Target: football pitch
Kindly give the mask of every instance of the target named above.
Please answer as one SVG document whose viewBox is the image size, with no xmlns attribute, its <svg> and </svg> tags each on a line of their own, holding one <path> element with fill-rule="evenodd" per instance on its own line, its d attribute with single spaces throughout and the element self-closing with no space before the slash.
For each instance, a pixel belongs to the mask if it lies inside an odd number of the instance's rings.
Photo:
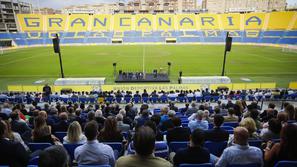
<svg viewBox="0 0 297 167">
<path fill-rule="evenodd" d="M 183 71 L 183 76 L 216 76 L 221 75 L 224 49 L 224 45 L 105 45 L 103 46 L 61 46 L 62 55 L 65 77 L 106 77 L 106 84 L 114 84 L 113 71 L 112 63 L 117 63 L 117 70 L 130 71 L 142 71 L 144 67 L 147 72 L 151 72 L 155 69 L 162 69 L 167 71 L 167 63 L 171 62 L 170 78 L 172 83 L 177 83 L 179 71 Z M 226 68 L 226 76 L 230 77 L 233 83 L 246 82 L 246 78 L 251 80 L 248 82 L 276 82 L 278 87 L 288 87 L 289 81 L 297 81 L 297 53 L 291 53 L 283 52 L 281 48 L 261 46 L 232 45 L 232 51 L 227 55 Z M 60 71 L 58 55 L 54 53 L 52 47 L 37 47 L 33 48 L 27 48 L 4 51 L 4 54 L 0 55 L 0 90 L 6 90 L 8 84 L 24 84 L 31 85 L 37 81 L 43 81 L 47 83 L 52 84 L 54 80 L 60 77 Z"/>
</svg>

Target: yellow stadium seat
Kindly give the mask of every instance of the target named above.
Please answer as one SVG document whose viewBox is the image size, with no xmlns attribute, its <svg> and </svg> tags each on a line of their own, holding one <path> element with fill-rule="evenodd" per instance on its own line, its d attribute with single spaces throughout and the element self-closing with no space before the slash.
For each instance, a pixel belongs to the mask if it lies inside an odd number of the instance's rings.
<svg viewBox="0 0 297 167">
<path fill-rule="evenodd" d="M 240 30 L 241 21 L 240 14 L 221 14 L 220 17 L 220 19 L 222 23 L 222 28 L 225 30 Z"/>
<path fill-rule="evenodd" d="M 136 31 L 140 31 L 145 32 L 154 30 L 156 26 L 156 23 L 153 15 L 149 14 L 137 14 L 139 15 L 135 15 L 135 27 Z"/>
<path fill-rule="evenodd" d="M 81 32 L 88 31 L 88 27 L 90 23 L 89 22 L 89 17 L 91 16 L 84 14 L 74 14 L 69 16 L 68 29 L 69 32 Z"/>
<path fill-rule="evenodd" d="M 114 18 L 114 31 L 127 31 L 132 30 L 132 26 L 134 26 L 131 24 L 134 24 L 132 20 L 132 15 L 130 14 L 118 14 L 113 16 Z"/>
<path fill-rule="evenodd" d="M 267 14 L 263 13 L 246 13 L 248 14 L 244 14 L 244 29 L 247 30 L 258 30 L 263 29 L 263 28 L 265 21 L 265 15 Z"/>
<path fill-rule="evenodd" d="M 105 14 L 101 14 L 99 15 L 95 15 L 91 16 L 92 18 L 92 22 L 90 24 L 92 25 L 91 28 L 92 31 L 108 31 L 112 30 L 111 27 L 111 17 L 112 19 L 111 15 Z"/>
<path fill-rule="evenodd" d="M 35 31 L 43 31 L 43 15 L 39 14 L 17 14 L 17 18 L 19 23 L 20 28 L 22 32 Z"/>
<path fill-rule="evenodd" d="M 67 15 L 60 14 L 56 14 L 54 15 L 46 15 L 46 25 L 47 31 L 65 31 L 66 25 L 66 23 Z"/>
<path fill-rule="evenodd" d="M 197 23 L 196 19 L 195 14 L 180 14 L 176 16 L 178 17 L 177 18 L 178 30 L 196 30 L 197 28 Z"/>
<path fill-rule="evenodd" d="M 174 30 L 175 28 L 175 18 L 173 14 L 158 14 L 156 17 L 157 30 L 161 30 L 166 31 Z"/>
<path fill-rule="evenodd" d="M 290 22 L 291 22 L 292 18 L 295 13 L 296 12 L 274 12 L 270 13 L 270 16 L 267 29 L 270 30 L 283 30 L 287 29 Z"/>
</svg>

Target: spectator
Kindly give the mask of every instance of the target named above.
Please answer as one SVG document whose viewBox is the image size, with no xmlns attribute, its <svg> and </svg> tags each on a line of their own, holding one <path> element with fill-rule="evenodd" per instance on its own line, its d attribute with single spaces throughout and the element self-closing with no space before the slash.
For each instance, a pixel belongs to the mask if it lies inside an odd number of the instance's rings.
<svg viewBox="0 0 297 167">
<path fill-rule="evenodd" d="M 255 121 L 256 127 L 257 129 L 261 129 L 263 125 L 262 124 L 259 118 L 259 113 L 257 109 L 252 109 L 250 112 L 250 117 Z"/>
<path fill-rule="evenodd" d="M 57 145 L 53 145 L 55 146 L 51 146 L 45 149 L 40 153 L 39 158 L 38 166 L 41 167 L 68 167 L 69 157 L 66 150 L 65 151 L 64 147 Z"/>
<path fill-rule="evenodd" d="M 276 118 L 278 112 L 279 111 L 275 110 L 275 104 L 271 103 L 268 104 L 268 109 L 263 111 L 260 115 L 261 121 L 263 122 L 267 122 L 272 118 Z"/>
<path fill-rule="evenodd" d="M 82 144 L 86 143 L 87 139 L 83 133 L 82 134 L 82 130 L 80 124 L 76 121 L 75 121 L 71 123 L 68 128 L 67 134 L 68 135 L 63 138 L 63 144 Z"/>
<path fill-rule="evenodd" d="M 167 120 L 162 122 L 161 127 L 161 131 L 167 131 L 168 129 L 172 129 L 174 126 L 172 120 L 175 116 L 175 114 L 176 114 L 174 110 L 170 110 L 168 113 L 168 118 Z"/>
<path fill-rule="evenodd" d="M 297 139 L 297 125 L 292 124 L 288 124 L 282 128 L 280 138 L 280 143 L 275 143 L 277 144 L 272 145 L 272 142 L 268 142 L 267 145 L 266 149 L 264 149 L 265 153 L 264 154 L 264 159 L 266 163 L 267 161 L 267 166 L 271 166 L 272 167 L 276 162 L 285 160 L 290 161 L 297 161 L 297 147 L 296 143 Z"/>
<path fill-rule="evenodd" d="M 117 122 L 115 117 L 111 116 L 110 116 L 105 120 L 104 127 L 100 132 L 98 138 L 100 142 L 122 142 L 123 140 L 123 136 L 119 130 L 118 130 L 117 126 Z"/>
<path fill-rule="evenodd" d="M 197 113 L 198 109 L 196 104 L 197 103 L 193 102 L 191 103 L 191 107 L 187 109 L 189 110 L 186 111 L 186 115 L 189 116 L 195 113 Z"/>
<path fill-rule="evenodd" d="M 164 140 L 162 132 L 161 133 L 160 129 L 158 129 L 155 122 L 151 120 L 149 120 L 145 122 L 144 126 L 147 126 L 151 128 L 155 133 L 156 137 L 156 141 L 163 141 Z"/>
<path fill-rule="evenodd" d="M 144 123 L 150 119 L 149 116 L 149 111 L 146 109 L 144 109 L 141 113 L 140 117 L 139 118 L 135 118 L 136 120 L 135 119 L 136 127 L 135 128 L 137 129 L 139 127 L 143 125 L 144 125 Z"/>
<path fill-rule="evenodd" d="M 286 123 L 287 125 L 288 119 L 288 114 L 285 112 L 279 112 L 277 116 L 277 118 L 281 123 L 283 127 Z"/>
<path fill-rule="evenodd" d="M 22 145 L 25 149 L 26 151 L 30 151 L 28 147 L 25 143 L 21 137 L 19 133 L 15 132 L 12 131 L 10 123 L 8 120 L 4 120 L 4 121 L 6 125 L 6 131 L 7 133 L 5 134 L 5 138 L 11 141 L 12 141 L 22 144 Z"/>
<path fill-rule="evenodd" d="M 204 148 L 203 147 L 204 142 L 205 138 L 204 133 L 203 131 L 199 129 L 195 129 L 192 133 L 190 137 L 190 145 L 188 148 L 180 150 L 176 153 L 173 159 L 174 166 L 178 166 L 183 163 L 198 164 L 205 163 L 209 163 L 210 161 L 210 154 L 208 150 Z"/>
<path fill-rule="evenodd" d="M 97 139 L 98 133 L 98 125 L 96 121 L 91 121 L 86 124 L 85 129 L 85 134 L 87 138 L 87 142 L 83 145 L 76 148 L 74 154 L 75 160 L 81 165 L 109 165 L 114 166 L 115 160 L 114 153 L 111 147 L 102 143 L 99 143 Z"/>
<path fill-rule="evenodd" d="M 25 138 L 26 135 L 31 134 L 31 129 L 27 124 L 27 123 L 21 120 L 20 120 L 18 112 L 18 110 L 13 111 L 10 115 L 11 119 L 11 123 L 10 121 L 12 131 L 19 133 L 21 136 Z"/>
<path fill-rule="evenodd" d="M 243 127 L 247 129 L 249 133 L 249 139 L 252 140 L 259 139 L 260 137 L 256 131 L 256 125 L 253 119 L 249 117 L 244 119 L 240 122 L 239 126 Z M 228 146 L 233 145 L 234 143 L 234 136 L 236 135 L 230 135 L 229 138 L 228 142 Z"/>
<path fill-rule="evenodd" d="M 54 144 L 55 140 L 51 134 L 51 127 L 46 124 L 46 120 L 45 119 L 43 116 L 39 116 L 34 119 L 34 128 L 32 132 L 32 138 L 33 142 L 44 143 L 49 143 Z"/>
<path fill-rule="evenodd" d="M 99 126 L 99 128 L 102 129 L 100 127 L 103 127 L 104 125 L 105 119 L 102 113 L 102 110 L 97 110 L 95 113 L 95 119 Z"/>
<path fill-rule="evenodd" d="M 268 124 L 268 128 L 266 128 L 262 129 L 260 136 L 262 140 L 267 141 L 274 139 L 279 139 L 280 135 L 280 132 L 282 128 L 282 126 L 281 122 L 274 118 L 273 118 L 269 120 Z"/>
<path fill-rule="evenodd" d="M 225 130 L 221 128 L 221 126 L 224 122 L 224 117 L 220 115 L 215 115 L 214 118 L 214 125 L 213 129 L 209 130 L 205 132 L 205 140 L 213 141 L 217 142 L 222 141 L 227 141 L 229 137 L 229 133 Z"/>
<path fill-rule="evenodd" d="M 288 121 L 291 122 L 295 122 L 296 121 L 296 117 L 295 110 L 293 105 L 290 104 L 286 106 L 285 111 L 288 115 Z"/>
<path fill-rule="evenodd" d="M 163 123 L 163 122 L 168 120 L 169 118 L 168 119 L 168 114 L 169 108 L 168 107 L 164 107 L 162 108 L 161 109 L 161 123 Z"/>
<path fill-rule="evenodd" d="M 259 148 L 253 147 L 248 145 L 249 133 L 249 132 L 246 128 L 242 127 L 238 127 L 234 129 L 234 144 L 236 145 L 226 148 L 221 156 L 215 166 L 218 167 L 225 167 L 229 165 L 233 165 L 238 164 L 242 165 L 245 164 L 256 163 L 262 166 L 263 166 L 262 152 Z"/>
<path fill-rule="evenodd" d="M 59 114 L 59 122 L 53 125 L 53 132 L 66 132 L 68 128 L 69 124 L 68 120 L 68 116 L 66 112 L 63 112 Z"/>
<path fill-rule="evenodd" d="M 118 167 L 133 167 L 137 166 L 146 167 L 152 167 L 150 166 L 157 167 L 172 167 L 171 163 L 161 158 L 157 157 L 156 158 L 153 154 L 155 145 L 155 135 L 154 131 L 150 128 L 145 126 L 146 127 L 140 127 L 136 132 L 133 141 L 134 146 L 136 153 L 135 155 L 131 155 L 120 157 L 117 161 L 115 166 Z"/>
<path fill-rule="evenodd" d="M 168 143 L 172 142 L 173 141 L 189 141 L 189 139 L 191 132 L 189 128 L 185 128 L 181 127 L 181 119 L 179 117 L 175 117 L 173 118 L 172 119 L 172 123 L 173 121 L 174 128 L 167 131 L 167 133 L 166 138 Z"/>
<path fill-rule="evenodd" d="M 190 129 L 192 133 L 195 129 L 197 129 L 198 128 L 202 130 L 207 130 L 208 128 L 208 122 L 205 120 L 203 120 L 204 112 L 201 110 L 199 110 L 196 115 L 196 119 L 189 122 L 188 126 Z"/>
<path fill-rule="evenodd" d="M 224 116 L 224 121 L 227 122 L 238 122 L 239 119 L 238 116 L 235 115 L 235 113 L 234 108 L 230 107 L 229 109 L 228 107 L 228 115 L 226 116 Z"/>
<path fill-rule="evenodd" d="M 118 114 L 116 115 L 117 125 L 117 129 L 121 132 L 128 132 L 130 129 L 130 125 L 126 124 L 123 123 L 123 115 L 122 114 Z"/>
<path fill-rule="evenodd" d="M 12 109 L 10 107 L 9 103 L 4 103 L 2 108 L 1 113 L 5 114 L 8 118 L 9 116 L 12 111 Z"/>
<path fill-rule="evenodd" d="M 22 145 L 22 144 L 10 141 L 10 140 L 5 139 L 5 134 L 7 134 L 7 129 L 6 125 L 4 121 L 0 121 L 0 158 L 0 164 L 3 165 L 7 165 L 15 167 L 20 167 L 27 166 L 28 160 L 29 162 L 29 157 L 25 149 Z"/>
</svg>

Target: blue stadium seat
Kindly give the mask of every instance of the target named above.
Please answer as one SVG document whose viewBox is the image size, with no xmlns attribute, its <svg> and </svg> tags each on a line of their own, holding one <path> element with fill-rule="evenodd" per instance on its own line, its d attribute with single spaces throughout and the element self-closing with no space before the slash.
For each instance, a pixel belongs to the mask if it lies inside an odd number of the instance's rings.
<svg viewBox="0 0 297 167">
<path fill-rule="evenodd" d="M 134 97 L 133 100 L 133 102 L 137 104 L 141 102 L 141 97 Z"/>
<path fill-rule="evenodd" d="M 50 143 L 28 143 L 28 146 L 32 152 L 39 150 L 42 150 L 48 147 L 52 146 L 52 144 Z"/>
<path fill-rule="evenodd" d="M 205 163 L 201 164 L 180 164 L 179 167 L 212 167 L 214 166 L 210 163 Z"/>
<path fill-rule="evenodd" d="M 222 124 L 224 125 L 222 126 L 230 126 L 234 128 L 235 128 L 240 125 L 239 124 L 238 122 L 226 122 Z"/>
<path fill-rule="evenodd" d="M 264 140 L 249 140 L 248 142 L 250 146 L 255 146 L 253 147 L 261 148 L 263 141 Z"/>
<path fill-rule="evenodd" d="M 112 167 L 109 165 L 86 165 L 78 164 L 78 167 Z"/>
<path fill-rule="evenodd" d="M 261 167 L 261 164 L 253 163 L 251 164 L 237 164 L 229 165 L 226 167 Z"/>
<path fill-rule="evenodd" d="M 71 159 L 71 163 L 74 159 L 74 152 L 77 147 L 83 145 L 81 144 L 63 144 L 64 149 L 65 148 L 69 155 Z"/>
<path fill-rule="evenodd" d="M 110 146 L 110 148 L 111 146 L 113 150 L 117 150 L 119 154 L 121 154 L 123 150 L 123 146 L 121 142 L 104 142 L 104 144 L 106 144 Z"/>
<path fill-rule="evenodd" d="M 149 99 L 148 97 L 142 97 L 143 104 L 144 103 L 148 103 Z"/>
<path fill-rule="evenodd" d="M 29 161 L 28 165 L 38 165 L 39 157 L 40 156 L 36 156 L 36 157 L 31 158 Z"/>
<path fill-rule="evenodd" d="M 209 152 L 213 154 L 213 155 L 220 156 L 225 148 L 227 147 L 227 141 L 217 142 L 207 141 L 204 143 L 204 147 L 206 147 L 209 151 Z"/>
<path fill-rule="evenodd" d="M 183 149 L 188 147 L 189 143 L 189 141 L 173 141 L 169 143 L 169 148 L 170 152 L 176 152 L 180 149 Z"/>
<path fill-rule="evenodd" d="M 67 132 L 56 132 L 55 131 L 54 136 L 56 136 L 60 141 L 61 142 L 63 143 L 63 139 L 66 135 L 67 137 Z"/>
<path fill-rule="evenodd" d="M 221 126 L 222 129 L 227 130 L 232 130 L 235 129 L 231 126 Z"/>
<path fill-rule="evenodd" d="M 169 149 L 167 143 L 163 141 L 156 141 L 155 144 L 155 148 L 154 152 L 155 156 L 163 158 L 167 158 L 169 155 Z M 134 146 L 132 141 L 130 144 L 129 142 L 128 148 L 127 150 L 128 154 L 135 154 L 135 151 Z"/>
<path fill-rule="evenodd" d="M 276 163 L 274 167 L 297 167 L 297 161 L 280 161 Z"/>
</svg>

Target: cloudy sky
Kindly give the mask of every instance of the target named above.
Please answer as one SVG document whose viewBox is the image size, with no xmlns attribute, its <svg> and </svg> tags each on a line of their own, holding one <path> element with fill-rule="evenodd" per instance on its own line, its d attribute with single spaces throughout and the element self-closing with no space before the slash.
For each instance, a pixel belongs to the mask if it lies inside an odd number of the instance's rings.
<svg viewBox="0 0 297 167">
<path fill-rule="evenodd" d="M 57 9 L 59 9 L 67 6 L 74 5 L 90 4 L 103 3 L 101 2 L 108 3 L 112 3 L 122 1 L 128 1 L 126 0 L 24 0 L 22 1 L 29 2 L 35 6 L 33 7 L 37 7 L 40 6 L 41 8 L 46 7 Z M 288 4 L 291 5 L 297 5 L 297 0 L 287 0 Z M 197 0 L 200 2 L 203 0 Z"/>
</svg>

